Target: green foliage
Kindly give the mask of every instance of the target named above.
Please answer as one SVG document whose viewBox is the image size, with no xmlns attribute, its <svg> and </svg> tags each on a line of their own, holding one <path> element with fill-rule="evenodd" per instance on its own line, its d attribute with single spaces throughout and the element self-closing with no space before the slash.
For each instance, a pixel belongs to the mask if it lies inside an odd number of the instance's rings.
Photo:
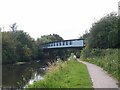
<svg viewBox="0 0 120 90">
<path fill-rule="evenodd" d="M 3 61 L 4 63 L 8 62 L 8 63 L 12 62 L 11 63 L 15 62 L 15 58 L 13 57 L 16 57 L 15 52 L 15 44 L 13 40 L 10 32 L 6 33 L 8 32 L 3 32 L 2 35 L 3 36 L 2 39 L 2 51 L 3 55 L 2 53 L 3 57 L 2 55 Z"/>
<path fill-rule="evenodd" d="M 81 54 L 81 58 L 86 61 L 93 63 L 101 67 L 113 76 L 119 80 L 119 84 L 120 82 L 120 60 L 119 56 L 120 50 L 115 48 L 119 48 L 120 46 L 120 37 L 119 39 L 120 31 L 120 17 L 116 15 L 118 14 L 112 13 L 104 17 L 100 19 L 100 20 L 93 24 L 91 28 L 89 33 L 84 34 L 83 37 L 85 38 L 87 42 L 86 43 L 86 47 L 82 50 Z"/>
<path fill-rule="evenodd" d="M 94 49 L 96 48 L 92 49 L 91 49 L 87 47 L 85 47 L 81 52 L 81 58 L 84 58 L 82 59 L 86 58 L 99 57 L 101 55 L 105 56 L 104 55 L 104 53 L 102 53 L 102 49 Z"/>
<path fill-rule="evenodd" d="M 32 83 L 34 84 L 28 85 L 28 89 L 31 88 L 92 88 L 92 83 L 89 76 L 86 66 L 84 64 L 77 62 L 79 61 L 73 60 L 68 60 L 70 61 L 63 62 L 61 61 L 55 64 L 53 64 L 48 68 L 50 68 L 44 77 L 44 80 L 39 81 Z"/>
<path fill-rule="evenodd" d="M 119 80 L 120 80 L 120 69 L 119 71 L 120 65 L 119 63 L 120 61 L 118 57 L 118 53 L 120 52 L 120 50 L 116 49 L 93 49 L 89 50 L 91 49 L 88 50 L 89 52 L 85 52 L 87 51 L 87 49 L 84 49 L 81 54 L 82 55 L 82 59 L 86 61 L 90 62 L 97 65 L 101 67 L 113 76 Z"/>
<path fill-rule="evenodd" d="M 41 50 L 41 48 L 40 47 L 44 44 L 50 42 L 59 41 L 63 40 L 63 38 L 56 34 L 50 35 L 52 34 L 48 35 L 44 35 L 40 37 L 42 38 L 38 38 L 36 42 L 37 42 L 38 46 L 39 53 Z M 60 57 L 61 58 L 66 56 L 66 52 L 65 54 L 66 50 L 54 50 L 50 51 L 49 49 L 49 56 L 46 57 L 48 58 L 48 57 L 53 60 L 53 59 L 57 59 L 55 58 Z M 42 54 L 38 56 L 38 57 L 42 55 L 43 56 L 45 55 Z M 44 56 L 44 58 L 45 58 L 45 57 Z"/>
<path fill-rule="evenodd" d="M 63 38 L 56 34 L 50 35 L 45 35 L 40 37 L 42 38 L 38 38 L 36 41 L 32 38 L 27 33 L 22 31 L 23 30 L 18 31 L 17 28 L 17 24 L 15 23 L 11 25 L 10 26 L 10 30 L 12 31 L 7 31 L 1 32 L 2 34 L 2 46 L 3 46 L 2 50 L 2 54 L 3 58 L 2 63 L 7 63 L 24 62 L 34 60 L 39 60 L 44 58 L 45 57 L 46 57 L 43 52 L 42 47 L 41 49 L 42 44 L 55 41 L 63 40 Z M 57 50 L 50 53 L 50 55 L 51 57 L 55 57 L 59 55 L 60 56 L 65 56 L 65 51 L 61 50 Z"/>
<path fill-rule="evenodd" d="M 38 44 L 42 44 L 50 42 L 59 41 L 63 40 L 63 38 L 56 34 L 51 35 L 50 33 L 50 35 L 46 35 L 40 36 L 42 37 L 37 39 L 37 41 L 40 43 Z"/>
<path fill-rule="evenodd" d="M 3 36 L 2 40 L 2 44 L 3 48 L 2 47 L 3 55 L 3 63 L 13 63 L 19 61 L 24 61 L 29 60 L 31 59 L 32 49 L 32 41 L 30 37 L 28 36 L 30 35 L 28 35 L 22 31 L 16 31 L 12 32 L 14 31 L 10 31 L 8 32 L 2 32 L 2 36 Z"/>
<path fill-rule="evenodd" d="M 119 18 L 118 17 L 115 13 L 110 13 L 112 14 L 109 14 L 106 16 L 100 19 L 100 20 L 93 24 L 90 30 L 90 33 L 88 34 L 83 35 L 83 36 L 87 35 L 87 37 L 85 38 L 88 42 L 87 43 L 90 48 L 115 48 L 119 47 L 119 45 L 120 39 L 118 42 L 118 33 L 120 29 L 118 29 L 118 25 L 119 27 L 118 22 Z"/>
</svg>

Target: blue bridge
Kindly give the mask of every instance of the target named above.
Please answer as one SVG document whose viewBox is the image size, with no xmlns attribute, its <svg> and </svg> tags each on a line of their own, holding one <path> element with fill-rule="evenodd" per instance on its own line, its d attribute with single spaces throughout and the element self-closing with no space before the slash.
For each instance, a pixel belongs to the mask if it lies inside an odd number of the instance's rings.
<svg viewBox="0 0 120 90">
<path fill-rule="evenodd" d="M 57 49 L 68 48 L 72 48 L 83 49 L 81 48 L 85 47 L 85 40 L 83 39 L 73 39 L 71 40 L 66 40 L 60 41 L 50 42 L 43 45 L 42 46 L 43 49 Z"/>
</svg>

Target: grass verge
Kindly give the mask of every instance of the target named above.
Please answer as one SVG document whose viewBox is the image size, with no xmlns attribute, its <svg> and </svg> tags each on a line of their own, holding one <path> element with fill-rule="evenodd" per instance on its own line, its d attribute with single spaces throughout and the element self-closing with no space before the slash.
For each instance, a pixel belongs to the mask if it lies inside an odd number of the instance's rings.
<svg viewBox="0 0 120 90">
<path fill-rule="evenodd" d="M 49 70 L 46 73 L 44 77 L 44 80 L 38 81 L 30 85 L 28 85 L 28 88 L 92 88 L 92 83 L 90 77 L 88 73 L 87 67 L 83 64 L 78 62 L 79 61 L 74 60 L 70 60 L 68 61 L 63 61 L 65 62 L 61 61 L 56 63 L 53 64 L 55 65 L 51 65 Z"/>
<path fill-rule="evenodd" d="M 82 60 L 84 60 L 91 63 L 95 64 L 99 66 L 109 73 L 110 74 L 115 78 L 117 79 L 119 83 L 118 83 L 120 87 L 120 49 L 91 49 L 91 50 L 86 48 L 82 51 L 81 56 L 82 56 Z"/>
</svg>

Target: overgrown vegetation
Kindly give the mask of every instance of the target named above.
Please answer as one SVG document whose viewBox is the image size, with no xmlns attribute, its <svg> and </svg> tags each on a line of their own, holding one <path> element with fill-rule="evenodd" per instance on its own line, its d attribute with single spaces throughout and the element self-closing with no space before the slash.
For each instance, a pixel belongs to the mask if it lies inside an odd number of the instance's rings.
<svg viewBox="0 0 120 90">
<path fill-rule="evenodd" d="M 120 20 L 120 17 L 116 15 L 118 14 L 115 13 L 111 13 L 107 15 L 102 18 L 98 21 L 93 24 L 88 33 L 87 31 L 81 38 L 83 38 L 87 41 L 86 42 L 87 47 L 92 48 L 99 48 L 103 49 L 112 48 L 116 48 L 120 47 L 120 41 L 119 37 L 120 33 L 119 34 L 120 30 L 120 22 L 119 24 Z"/>
<path fill-rule="evenodd" d="M 92 83 L 87 70 L 86 66 L 84 64 L 80 63 L 76 60 L 73 60 L 73 57 L 72 60 L 61 62 L 63 61 L 59 61 L 55 63 L 53 63 L 52 66 L 51 64 L 49 68 L 50 68 L 46 73 L 45 77 L 44 75 L 44 80 L 38 81 L 30 85 L 28 85 L 28 88 L 92 88 Z"/>
<path fill-rule="evenodd" d="M 101 67 L 113 76 L 120 82 L 120 55 L 119 57 L 120 53 L 120 50 L 118 49 L 120 46 L 120 37 L 119 39 L 120 31 L 120 17 L 116 15 L 118 14 L 113 13 L 109 14 L 102 18 L 100 20 L 93 24 L 93 25 L 90 30 L 90 32 L 88 32 L 81 37 L 86 39 L 86 46 L 82 52 L 81 53 L 82 60 L 84 60 L 95 64 Z"/>
<path fill-rule="evenodd" d="M 118 64 L 119 66 L 118 62 L 119 58 L 118 60 L 118 49 L 93 49 L 89 50 L 91 49 L 87 50 L 89 49 L 84 49 L 82 52 L 82 56 L 81 56 L 83 60 L 90 62 L 97 65 L 101 67 L 117 79 L 119 79 L 120 77 L 120 72 L 118 66 L 119 68 Z"/>
<path fill-rule="evenodd" d="M 24 62 L 35 60 L 38 60 L 50 57 L 54 57 L 51 59 L 53 59 L 57 58 L 55 57 L 61 55 L 59 56 L 65 57 L 66 55 L 66 51 L 64 50 L 55 50 L 50 53 L 50 56 L 45 56 L 45 55 L 42 49 L 41 50 L 41 45 L 48 42 L 63 40 L 63 38 L 56 34 L 50 35 L 45 35 L 40 37 L 42 38 L 37 38 L 37 40 L 35 40 L 31 37 L 30 36 L 30 35 L 25 32 L 24 32 L 21 30 L 17 30 L 17 24 L 15 23 L 10 26 L 10 31 L 2 31 L 2 62 L 3 64 L 6 63 Z M 0 31 L 1 33 L 1 29 Z"/>
</svg>

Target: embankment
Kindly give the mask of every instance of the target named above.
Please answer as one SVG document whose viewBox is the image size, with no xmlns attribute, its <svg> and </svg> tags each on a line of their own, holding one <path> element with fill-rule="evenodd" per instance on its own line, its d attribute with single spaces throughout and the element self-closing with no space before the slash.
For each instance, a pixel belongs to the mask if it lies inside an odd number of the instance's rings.
<svg viewBox="0 0 120 90">
<path fill-rule="evenodd" d="M 44 80 L 38 81 L 30 85 L 28 85 L 28 89 L 31 88 L 92 88 L 92 83 L 90 77 L 88 73 L 88 71 L 85 65 L 81 63 L 80 64 L 77 60 L 73 59 L 69 59 L 68 61 L 59 61 L 50 65 L 49 68 L 49 69 L 46 73 L 44 77 Z"/>
</svg>

